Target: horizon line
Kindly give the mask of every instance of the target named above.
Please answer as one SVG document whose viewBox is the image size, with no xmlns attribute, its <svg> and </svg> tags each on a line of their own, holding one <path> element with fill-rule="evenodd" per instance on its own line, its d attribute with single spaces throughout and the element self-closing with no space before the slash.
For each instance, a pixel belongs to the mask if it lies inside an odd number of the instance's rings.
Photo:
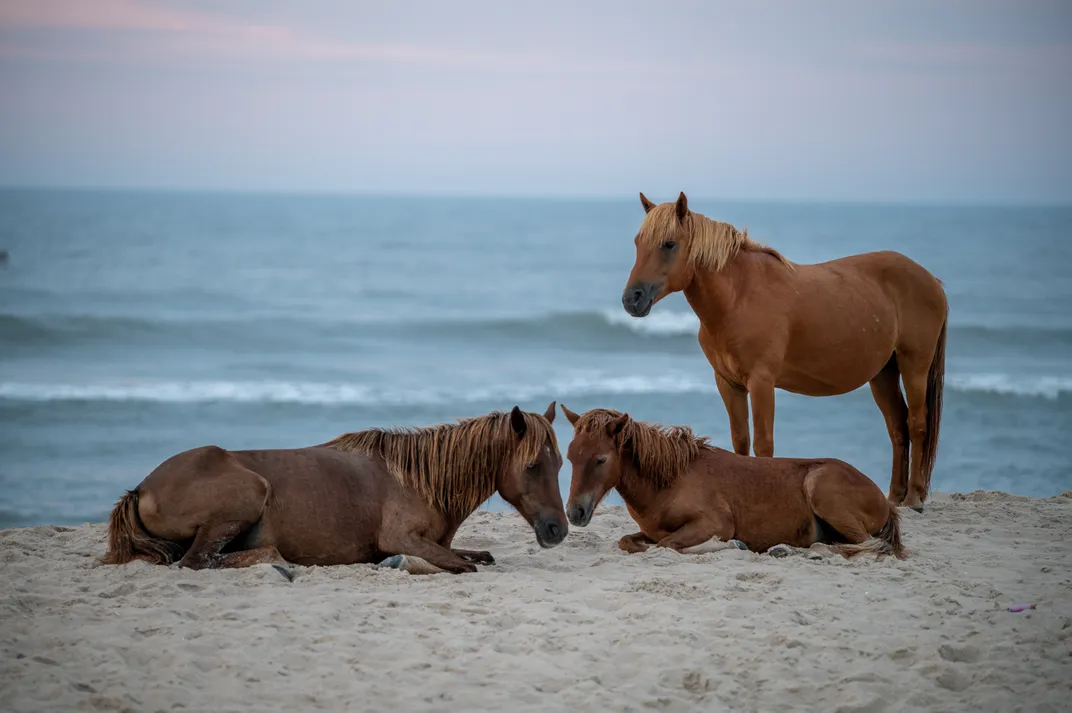
<svg viewBox="0 0 1072 713">
<path fill-rule="evenodd" d="M 392 190 L 269 188 L 201 187 L 165 186 L 11 184 L 0 183 L 0 192 L 111 193 L 194 195 L 211 195 L 313 197 L 343 197 L 396 199 L 403 198 L 426 199 L 602 202 L 615 203 L 639 200 L 639 192 L 630 195 L 606 193 L 552 193 L 530 192 L 501 193 L 466 190 L 457 191 L 435 190 Z M 719 197 L 685 191 L 690 201 L 726 203 L 806 205 L 952 207 L 1037 208 L 1072 208 L 1072 198 L 1066 202 L 1033 199 L 987 198 L 937 200 L 933 199 L 825 198 L 789 197 Z"/>
</svg>

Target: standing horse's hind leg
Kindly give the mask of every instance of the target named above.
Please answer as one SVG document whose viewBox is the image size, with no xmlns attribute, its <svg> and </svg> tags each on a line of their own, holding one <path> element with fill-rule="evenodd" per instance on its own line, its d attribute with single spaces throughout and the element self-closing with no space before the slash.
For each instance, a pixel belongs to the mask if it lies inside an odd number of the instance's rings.
<svg viewBox="0 0 1072 713">
<path fill-rule="evenodd" d="M 873 397 L 884 417 L 892 447 L 892 469 L 888 499 L 893 505 L 900 505 L 905 498 L 908 484 L 909 453 L 908 409 L 900 388 L 900 374 L 895 355 L 870 383 Z"/>
<path fill-rule="evenodd" d="M 927 486 L 924 481 L 922 471 L 922 463 L 928 426 L 928 419 L 926 399 L 927 391 L 927 369 L 929 365 L 925 364 L 923 371 L 916 370 L 910 371 L 903 366 L 902 371 L 908 405 L 908 429 L 911 445 L 911 461 L 907 492 L 903 504 L 921 513 L 927 495 Z"/>
</svg>

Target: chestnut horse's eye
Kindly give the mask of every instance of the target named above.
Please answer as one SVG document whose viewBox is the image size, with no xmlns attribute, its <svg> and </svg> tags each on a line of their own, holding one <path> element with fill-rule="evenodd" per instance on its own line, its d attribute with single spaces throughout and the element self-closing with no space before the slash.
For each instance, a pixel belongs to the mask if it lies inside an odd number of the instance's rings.
<svg viewBox="0 0 1072 713">
<path fill-rule="evenodd" d="M 527 465 L 526 468 L 527 471 L 535 471 L 538 466 L 538 462 L 534 462 Z"/>
<path fill-rule="evenodd" d="M 667 240 L 662 245 L 663 250 L 673 250 L 677 245 L 676 241 L 672 240 Z"/>
<path fill-rule="evenodd" d="M 604 456 L 598 456 L 595 460 L 596 465 L 601 465 L 605 463 L 608 457 Z"/>
</svg>

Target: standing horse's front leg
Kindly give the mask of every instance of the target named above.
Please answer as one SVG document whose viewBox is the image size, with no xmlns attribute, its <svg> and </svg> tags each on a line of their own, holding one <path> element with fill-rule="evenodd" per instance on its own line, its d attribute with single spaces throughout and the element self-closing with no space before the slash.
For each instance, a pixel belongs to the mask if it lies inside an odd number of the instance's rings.
<svg viewBox="0 0 1072 713">
<path fill-rule="evenodd" d="M 775 389 L 773 380 L 761 379 L 756 378 L 749 381 L 748 390 L 751 400 L 754 437 L 754 452 L 756 457 L 772 457 L 774 452 Z"/>
<path fill-rule="evenodd" d="M 742 387 L 732 383 L 716 372 L 715 377 L 717 387 L 726 408 L 729 420 L 732 444 L 735 453 L 748 456 L 750 443 L 748 418 L 749 414 L 748 403 L 748 391 Z"/>
</svg>

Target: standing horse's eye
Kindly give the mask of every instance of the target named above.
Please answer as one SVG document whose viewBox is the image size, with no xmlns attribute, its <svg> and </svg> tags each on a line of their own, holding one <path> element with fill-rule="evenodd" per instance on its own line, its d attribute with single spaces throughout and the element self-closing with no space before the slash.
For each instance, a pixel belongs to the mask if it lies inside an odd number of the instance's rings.
<svg viewBox="0 0 1072 713">
<path fill-rule="evenodd" d="M 672 240 L 667 240 L 662 245 L 663 250 L 673 250 L 677 245 L 676 241 Z"/>
<path fill-rule="evenodd" d="M 603 456 L 598 456 L 595 460 L 596 465 L 600 465 L 604 464 L 607 460 L 607 458 L 604 454 Z"/>
</svg>

